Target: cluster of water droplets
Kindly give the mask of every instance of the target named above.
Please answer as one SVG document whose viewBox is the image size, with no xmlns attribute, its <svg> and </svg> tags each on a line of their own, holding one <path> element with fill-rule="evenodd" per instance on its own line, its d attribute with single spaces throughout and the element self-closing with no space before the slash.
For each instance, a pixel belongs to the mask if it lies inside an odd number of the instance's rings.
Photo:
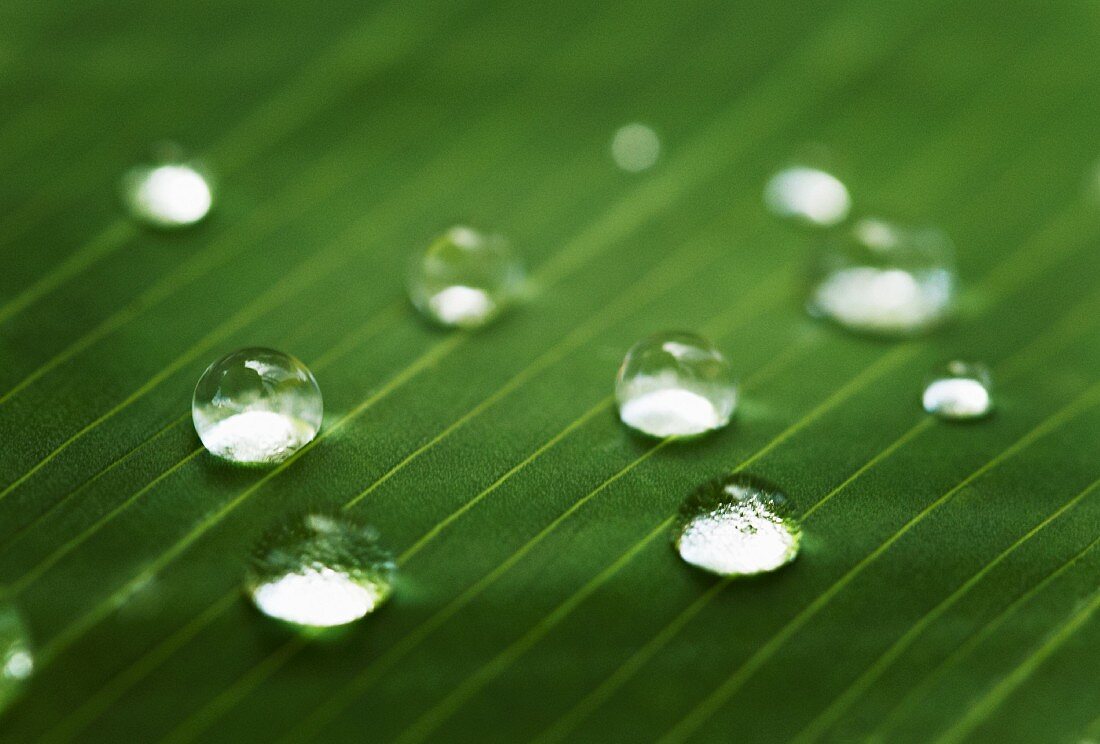
<svg viewBox="0 0 1100 744">
<path fill-rule="evenodd" d="M 852 331 L 898 338 L 929 330 L 947 318 L 956 294 L 952 244 L 940 230 L 862 216 L 854 219 L 850 191 L 837 176 L 811 165 L 796 165 L 777 172 L 763 189 L 766 208 L 813 243 L 815 272 L 806 305 L 810 312 Z M 248 596 L 263 614 L 303 629 L 345 625 L 375 611 L 393 592 L 395 565 L 372 529 L 341 516 L 312 513 L 290 518 L 265 536 L 254 552 L 245 584 Z M 191 405 L 195 429 L 208 452 L 228 462 L 255 465 L 281 463 L 318 436 L 324 413 L 319 384 L 305 364 L 287 354 L 267 348 L 244 348 L 214 361 L 199 378 Z M 726 427 L 738 407 L 739 390 L 729 361 L 709 340 L 690 332 L 664 332 L 640 340 L 625 355 L 614 384 L 620 420 L 632 430 L 657 438 L 692 438 Z M 674 544 L 684 562 L 722 576 L 746 576 L 773 571 L 797 557 L 802 535 L 798 515 L 779 488 L 752 476 L 734 473 L 706 483 L 686 499 L 676 521 Z M 476 329 L 497 318 L 521 293 L 524 269 L 504 237 L 456 224 L 412 254 L 406 287 L 411 304 L 430 322 L 447 328 Z M 204 170 L 172 147 L 122 177 L 122 198 L 135 220 L 159 228 L 180 228 L 200 222 L 213 206 L 213 188 Z M 934 372 L 920 398 L 926 412 L 955 421 L 986 416 L 992 408 L 989 372 L 980 365 L 955 361 Z M 0 709 L 34 668 L 22 624 L 14 610 L 0 604 Z M 624 172 L 641 173 L 657 165 L 663 144 L 653 128 L 634 121 L 616 130 L 610 144 L 611 161 Z"/>
</svg>

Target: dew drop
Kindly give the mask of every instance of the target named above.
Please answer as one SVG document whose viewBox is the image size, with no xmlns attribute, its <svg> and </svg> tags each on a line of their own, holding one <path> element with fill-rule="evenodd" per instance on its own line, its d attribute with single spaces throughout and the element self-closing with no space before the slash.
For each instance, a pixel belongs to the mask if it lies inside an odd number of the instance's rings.
<svg viewBox="0 0 1100 744">
<path fill-rule="evenodd" d="M 0 711 L 6 708 L 20 693 L 26 680 L 30 677 L 34 669 L 34 659 L 26 629 L 19 614 L 13 606 L 8 603 L 0 603 Z"/>
<path fill-rule="evenodd" d="M 302 362 L 284 353 L 264 348 L 247 348 L 229 354 L 210 365 L 201 377 L 194 392 L 192 411 L 195 428 L 206 449 L 216 456 L 229 461 L 246 464 L 267 464 L 280 462 L 311 441 L 320 429 L 323 413 L 322 396 L 315 378 Z"/>
<path fill-rule="evenodd" d="M 950 240 L 936 228 L 906 228 L 880 220 L 861 220 L 826 246 L 821 257 L 820 275 L 812 290 L 808 305 L 810 312 L 830 319 L 851 330 L 887 336 L 903 336 L 928 330 L 944 320 L 954 298 L 956 282 Z"/>
<path fill-rule="evenodd" d="M 618 167 L 627 172 L 640 172 L 648 169 L 655 165 L 659 157 L 661 145 L 658 135 L 650 127 L 637 122 L 624 125 L 616 131 L 611 143 L 611 152 L 612 158 Z"/>
<path fill-rule="evenodd" d="M 737 403 L 737 387 L 728 363 L 722 354 L 707 340 L 694 334 L 679 332 L 667 332 L 652 336 L 637 343 L 629 350 L 619 370 L 616 382 L 616 395 L 621 420 L 629 427 L 653 437 L 692 436 L 723 427 L 728 423 Z"/>
<path fill-rule="evenodd" d="M 301 628 L 327 628 L 346 625 L 372 612 L 387 600 L 393 589 L 395 566 L 390 554 L 379 546 L 376 531 L 345 518 L 320 514 L 308 514 L 287 521 L 265 535 L 254 552 L 245 585 L 246 592 L 256 607 L 265 615 Z"/>
<path fill-rule="evenodd" d="M 522 267 L 502 237 L 483 234 L 466 226 L 454 226 L 436 239 L 423 251 L 414 256 L 408 278 L 408 292 L 413 305 L 430 320 L 447 327 L 476 328 L 492 320 L 517 294 L 523 275 Z"/>
<path fill-rule="evenodd" d="M 674 533 L 674 545 L 684 561 L 701 569 L 723 576 L 749 576 L 772 571 L 794 560 L 799 551 L 802 533 L 799 521 L 787 498 L 775 487 L 763 480 L 743 474 L 733 474 L 707 483 L 692 493 L 681 507 Z"/>
<path fill-rule="evenodd" d="M 122 196 L 126 206 L 134 218 L 150 226 L 169 229 L 190 226 L 200 221 L 208 214 L 213 202 L 213 194 L 209 179 L 199 167 L 184 160 L 179 150 L 173 146 L 162 146 L 162 152 L 156 163 L 139 165 L 126 173 L 122 180 Z"/>
<path fill-rule="evenodd" d="M 927 412 L 949 420 L 966 420 L 984 417 L 992 410 L 991 379 L 988 369 L 983 365 L 953 360 L 929 379 L 922 396 L 922 405 Z"/>
<path fill-rule="evenodd" d="M 778 217 L 814 227 L 829 227 L 839 224 L 847 217 L 851 208 L 851 199 L 847 188 L 840 180 L 825 171 L 803 166 L 796 166 L 779 171 L 769 180 L 764 193 L 764 201 L 769 210 Z"/>
</svg>

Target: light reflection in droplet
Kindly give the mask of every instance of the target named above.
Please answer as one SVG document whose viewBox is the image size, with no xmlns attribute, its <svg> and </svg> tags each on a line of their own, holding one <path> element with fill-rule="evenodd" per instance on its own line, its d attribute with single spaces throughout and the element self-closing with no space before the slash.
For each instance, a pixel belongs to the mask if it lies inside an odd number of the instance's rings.
<svg viewBox="0 0 1100 744">
<path fill-rule="evenodd" d="M 467 226 L 459 225 L 449 229 L 412 257 L 407 280 L 409 297 L 414 306 L 427 318 L 443 326 L 470 329 L 481 327 L 497 317 L 505 307 L 518 297 L 523 280 L 523 267 L 502 236 L 482 233 Z"/>
<path fill-rule="evenodd" d="M 617 130 L 612 140 L 611 147 L 612 158 L 618 167 L 629 172 L 640 172 L 648 169 L 655 165 L 659 158 L 661 146 L 660 139 L 653 129 L 641 123 L 635 122 L 623 126 Z"/>
<path fill-rule="evenodd" d="M 694 492 L 682 506 L 674 537 L 674 544 L 684 561 L 701 569 L 724 576 L 747 576 L 772 571 L 794 560 L 801 545 L 801 527 L 785 496 L 773 486 L 751 476 L 735 474 L 709 482 Z"/>
<path fill-rule="evenodd" d="M 725 426 L 734 412 L 737 402 L 737 387 L 729 364 L 723 355 L 707 340 L 694 334 L 681 332 L 667 332 L 654 335 L 635 344 L 627 353 L 617 375 L 615 390 L 621 421 L 635 430 L 654 437 L 694 436 Z"/>
<path fill-rule="evenodd" d="M 135 168 L 124 178 L 123 191 L 127 206 L 135 217 L 151 225 L 164 228 L 181 227 L 195 224 L 206 216 L 213 204 L 213 193 L 207 180 L 198 170 L 187 164 L 175 163 Z"/>
<path fill-rule="evenodd" d="M 956 283 L 950 243 L 938 230 L 905 228 L 880 220 L 863 220 L 841 235 L 826 243 L 819 258 L 820 276 L 811 290 L 808 306 L 811 313 L 831 319 L 851 330 L 877 334 L 898 336 L 921 332 L 939 323 L 947 314 L 953 301 Z"/>
<path fill-rule="evenodd" d="M 320 514 L 310 514 L 288 520 L 267 535 L 256 550 L 245 587 L 255 606 L 265 615 L 302 628 L 329 628 L 349 624 L 372 612 L 387 600 L 393 589 L 394 565 L 389 553 L 379 547 L 375 530 L 343 517 Z"/>
<path fill-rule="evenodd" d="M 20 615 L 10 603 L 0 601 L 0 711 L 7 707 L 21 692 L 25 682 L 34 672 L 34 658 L 27 633 Z"/>
<path fill-rule="evenodd" d="M 446 325 L 461 327 L 473 327 L 481 325 L 496 312 L 496 306 L 487 292 L 477 288 L 458 285 L 445 288 L 428 299 L 428 305 L 433 316 Z"/>
<path fill-rule="evenodd" d="M 988 369 L 982 365 L 956 361 L 947 364 L 945 369 L 931 378 L 925 387 L 922 397 L 922 406 L 928 412 L 948 420 L 964 420 L 984 417 L 992 410 L 991 379 Z"/>
<path fill-rule="evenodd" d="M 783 218 L 789 218 L 818 227 L 829 227 L 840 223 L 848 216 L 851 206 L 850 194 L 844 184 L 834 176 L 826 172 L 812 168 L 799 166 L 780 171 L 769 180 L 764 193 L 765 203 L 772 213 Z"/>
</svg>

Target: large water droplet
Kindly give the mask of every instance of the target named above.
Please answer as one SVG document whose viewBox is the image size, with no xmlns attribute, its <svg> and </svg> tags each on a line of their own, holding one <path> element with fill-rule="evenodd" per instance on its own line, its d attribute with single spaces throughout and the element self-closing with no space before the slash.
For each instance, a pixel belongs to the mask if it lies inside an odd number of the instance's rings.
<svg viewBox="0 0 1100 744">
<path fill-rule="evenodd" d="M 897 336 L 925 331 L 941 322 L 949 310 L 954 297 L 956 283 L 950 240 L 936 228 L 907 228 L 879 220 L 862 220 L 827 244 L 820 261 L 821 274 L 812 290 L 808 306 L 811 313 L 829 318 L 851 330 L 876 334 Z"/>
<path fill-rule="evenodd" d="M 522 267 L 502 237 L 483 234 L 466 226 L 454 226 L 434 241 L 422 252 L 414 256 L 408 279 L 408 289 L 411 301 L 420 312 L 433 321 L 448 327 L 474 328 L 483 325 L 495 317 L 517 294 L 523 275 Z"/>
<path fill-rule="evenodd" d="M 953 360 L 928 381 L 922 396 L 922 404 L 925 410 L 942 418 L 952 420 L 962 420 L 979 418 L 986 415 L 992 410 L 991 379 L 988 369 L 982 365 Z"/>
<path fill-rule="evenodd" d="M 266 464 L 280 462 L 312 440 L 320 429 L 323 413 L 323 402 L 317 382 L 307 367 L 294 357 L 271 349 L 247 348 L 232 353 L 216 361 L 204 372 L 195 389 L 192 406 L 193 419 L 196 430 L 205 447 L 214 455 L 233 462 L 248 464 Z"/>
<path fill-rule="evenodd" d="M 345 518 L 320 514 L 309 514 L 288 521 L 267 534 L 256 549 L 246 582 L 246 590 L 256 607 L 267 616 L 304 628 L 325 628 L 346 625 L 370 613 L 386 601 L 392 592 L 395 570 L 391 556 L 379 546 L 376 531 Z"/>
<path fill-rule="evenodd" d="M 162 228 L 177 228 L 195 224 L 206 216 L 213 204 L 213 192 L 208 178 L 199 167 L 184 160 L 179 150 L 173 146 L 163 146 L 157 163 L 137 166 L 124 175 L 121 186 L 124 203 L 135 218 L 151 226 Z"/>
<path fill-rule="evenodd" d="M 653 129 L 643 124 L 635 122 L 625 125 L 617 130 L 612 140 L 611 147 L 612 158 L 618 167 L 629 172 L 639 172 L 648 169 L 657 163 L 660 153 L 660 139 Z"/>
<path fill-rule="evenodd" d="M 34 660 L 28 636 L 21 618 L 13 606 L 5 602 L 0 602 L 0 711 L 4 710 L 20 693 L 26 680 L 30 677 L 34 669 Z"/>
<path fill-rule="evenodd" d="M 743 474 L 733 474 L 707 483 L 691 494 L 681 507 L 674 535 L 674 544 L 683 560 L 692 565 L 721 576 L 747 576 L 772 571 L 794 560 L 798 553 L 801 541 L 801 526 L 787 498 L 775 487 L 763 480 Z"/>
<path fill-rule="evenodd" d="M 619 370 L 616 382 L 616 395 L 621 420 L 632 428 L 654 437 L 687 436 L 697 435 L 726 425 L 735 409 L 737 401 L 737 387 L 728 363 L 722 354 L 707 340 L 693 334 L 681 332 L 668 332 L 652 336 L 637 343 L 627 354 Z"/>
<path fill-rule="evenodd" d="M 830 227 L 840 223 L 848 216 L 851 206 L 850 194 L 844 184 L 834 176 L 824 171 L 804 166 L 798 166 L 785 169 L 777 173 L 769 180 L 764 193 L 765 204 L 772 213 L 779 217 L 815 227 Z"/>
</svg>

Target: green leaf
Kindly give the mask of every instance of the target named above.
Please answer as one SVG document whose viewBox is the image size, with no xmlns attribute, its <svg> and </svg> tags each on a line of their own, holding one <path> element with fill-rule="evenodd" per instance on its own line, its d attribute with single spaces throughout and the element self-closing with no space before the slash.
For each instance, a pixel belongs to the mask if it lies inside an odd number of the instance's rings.
<svg viewBox="0 0 1100 744">
<path fill-rule="evenodd" d="M 0 741 L 851 741 L 1078 741 L 1100 736 L 1099 646 L 1100 434 L 1100 207 L 1094 158 L 1100 18 L 1087 2 L 1051 8 L 1023 2 L 651 3 L 265 3 L 262 13 L 222 5 L 121 3 L 107 7 L 13 2 L 0 10 L 0 251 L 0 581 L 35 642 L 36 673 L 0 720 Z M 803 272 L 815 242 L 768 217 L 759 198 L 768 175 L 817 144 L 828 148 L 861 213 L 943 225 L 958 247 L 963 296 L 952 323 L 927 336 L 896 344 L 854 337 L 805 316 Z M 337 638 L 291 637 L 249 607 L 240 588 L 250 547 L 275 521 L 311 508 L 346 511 L 375 526 L 399 560 L 398 589 L 387 606 Z M 189 422 L 190 390 L 210 360 L 243 345 L 275 346 L 303 359 L 316 374 L 327 401 L 322 435 L 286 463 L 266 470 L 229 468 L 203 452 Z M 618 423 L 609 393 L 622 353 L 648 332 L 679 328 L 704 333 L 725 350 L 742 379 L 743 403 L 731 428 L 694 442 L 643 441 Z M 739 468 L 778 484 L 805 515 L 803 555 L 773 576 L 727 582 L 689 569 L 668 545 L 678 503 L 702 482 Z M 531 294 L 514 310 L 480 333 L 445 333 L 421 321 L 403 298 L 405 256 L 460 220 L 507 235 L 530 265 Z M 168 235 L 131 225 L 115 200 L 115 182 L 152 143 L 168 137 L 188 145 L 218 177 L 215 211 L 197 228 Z M 956 357 L 988 362 L 996 379 L 996 414 L 972 425 L 948 425 L 920 411 L 919 386 L 935 365 Z M 632 120 L 653 126 L 663 145 L 657 165 L 639 174 L 616 170 L 608 149 L 614 131 Z"/>
</svg>

